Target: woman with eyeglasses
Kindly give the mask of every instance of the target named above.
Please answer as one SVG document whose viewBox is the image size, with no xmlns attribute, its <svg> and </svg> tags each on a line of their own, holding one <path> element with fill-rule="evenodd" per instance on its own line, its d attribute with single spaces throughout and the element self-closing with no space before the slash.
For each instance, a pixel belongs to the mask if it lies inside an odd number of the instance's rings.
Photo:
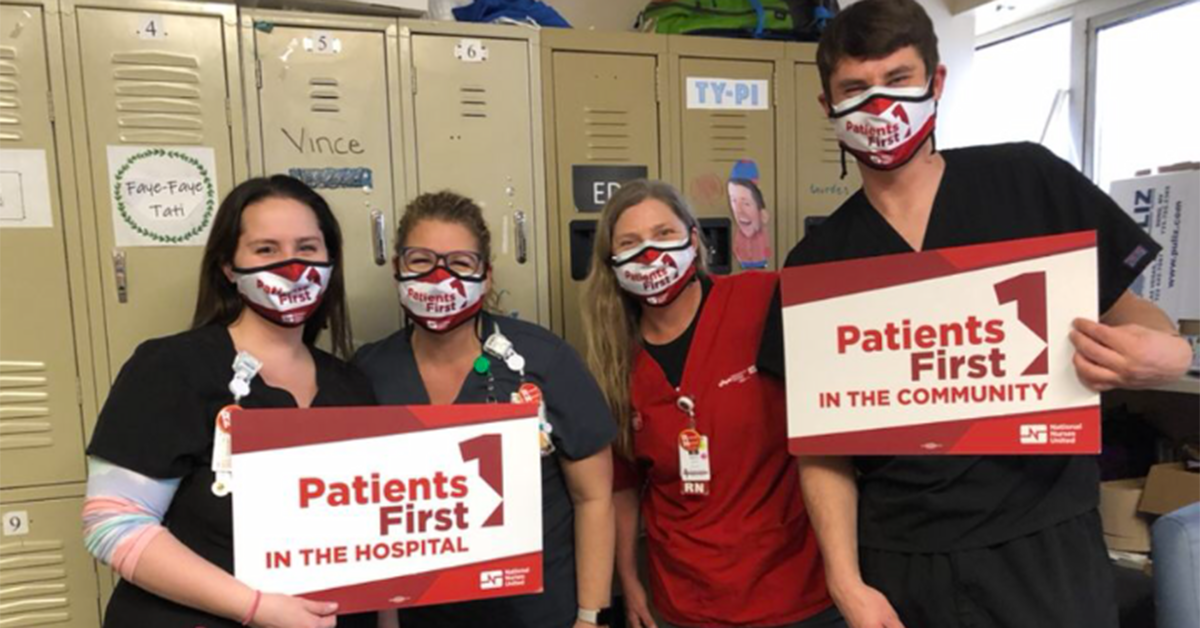
<svg viewBox="0 0 1200 628">
<path fill-rule="evenodd" d="M 601 392 L 576 353 L 565 342 L 539 326 L 486 311 L 492 280 L 490 232 L 477 203 L 451 192 L 419 195 L 407 208 L 398 228 L 394 264 L 400 299 L 410 324 L 385 339 L 362 348 L 353 361 L 371 378 L 379 403 L 389 405 L 496 403 L 540 400 L 544 405 L 541 441 L 544 593 L 401 610 L 398 623 L 405 628 L 464 626 L 563 628 L 607 625 L 614 547 L 614 525 L 611 498 L 611 443 L 616 430 Z M 395 625 L 396 613 L 383 613 L 380 625 Z M 504 339 L 513 349 L 498 356 Z"/>
</svg>

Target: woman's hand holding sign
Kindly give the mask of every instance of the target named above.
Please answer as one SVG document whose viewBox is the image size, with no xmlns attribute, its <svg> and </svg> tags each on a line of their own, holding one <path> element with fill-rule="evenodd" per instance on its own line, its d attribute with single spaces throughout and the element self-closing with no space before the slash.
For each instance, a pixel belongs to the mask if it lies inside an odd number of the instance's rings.
<svg viewBox="0 0 1200 628">
<path fill-rule="evenodd" d="M 1076 371 L 1082 383 L 1090 389 L 1101 392 L 1118 388 L 1146 388 L 1177 379 L 1185 373 L 1191 361 L 1191 350 L 1187 342 L 1177 335 L 1172 324 L 1159 311 L 1147 312 L 1148 302 L 1127 292 L 1105 315 L 1101 323 L 1076 318 L 1070 337 L 1076 348 L 1074 360 Z"/>
<path fill-rule="evenodd" d="M 281 594 L 264 593 L 250 625 L 260 628 L 334 628 L 337 623 L 336 613 L 338 607 L 336 603 L 315 601 Z"/>
</svg>

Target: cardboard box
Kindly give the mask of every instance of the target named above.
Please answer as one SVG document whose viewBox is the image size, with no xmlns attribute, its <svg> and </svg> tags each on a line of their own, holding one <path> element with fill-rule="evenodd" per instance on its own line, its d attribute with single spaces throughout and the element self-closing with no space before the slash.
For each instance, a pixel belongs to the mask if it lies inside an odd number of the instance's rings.
<svg viewBox="0 0 1200 628">
<path fill-rule="evenodd" d="M 1200 500 L 1200 473 L 1185 470 L 1183 462 L 1153 465 L 1145 481 L 1145 486 L 1138 509 L 1141 512 L 1160 515 L 1169 513 Z"/>
<path fill-rule="evenodd" d="M 1148 552 L 1151 546 L 1150 527 L 1146 517 L 1138 513 L 1138 508 L 1143 495 L 1146 477 L 1105 482 L 1101 483 L 1100 502 L 1100 511 L 1106 545 L 1111 550 L 1117 550 L 1137 552 Z"/>
<path fill-rule="evenodd" d="M 1134 292 L 1158 304 L 1172 320 L 1200 318 L 1200 165 L 1186 164 L 1178 168 L 1160 169 L 1161 174 L 1114 181 L 1110 189 L 1111 197 L 1146 230 L 1163 249 L 1132 287 Z"/>
</svg>

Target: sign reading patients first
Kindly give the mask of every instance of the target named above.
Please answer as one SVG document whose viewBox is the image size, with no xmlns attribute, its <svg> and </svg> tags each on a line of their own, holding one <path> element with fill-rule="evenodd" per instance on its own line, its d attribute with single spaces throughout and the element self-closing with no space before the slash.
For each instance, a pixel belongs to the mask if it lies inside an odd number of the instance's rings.
<svg viewBox="0 0 1200 628">
<path fill-rule="evenodd" d="M 541 467 L 537 405 L 522 404 L 251 410 L 232 413 L 235 576 L 255 588 L 339 603 L 342 613 L 542 592 Z"/>
<path fill-rule="evenodd" d="M 1100 446 L 1099 396 L 1080 384 L 1073 365 L 1074 348 L 1068 337 L 1075 318 L 1096 320 L 1098 293 L 1094 231 L 791 268 L 782 271 L 790 451 L 795 454 L 830 455 L 973 454 L 1033 454 L 1098 453 Z"/>
</svg>

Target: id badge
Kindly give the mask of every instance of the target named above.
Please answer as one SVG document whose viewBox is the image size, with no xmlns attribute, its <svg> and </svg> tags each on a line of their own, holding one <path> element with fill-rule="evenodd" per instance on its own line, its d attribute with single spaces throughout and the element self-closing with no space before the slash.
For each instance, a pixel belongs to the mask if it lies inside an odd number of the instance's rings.
<svg viewBox="0 0 1200 628">
<path fill-rule="evenodd" d="M 212 456 L 212 470 L 216 477 L 212 490 L 215 495 L 222 497 L 230 493 L 232 481 L 232 453 L 231 420 L 232 411 L 240 408 L 234 404 L 222 408 L 217 415 L 214 426 L 214 436 Z"/>
<path fill-rule="evenodd" d="M 712 480 L 710 453 L 707 436 L 698 434 L 693 435 L 682 435 L 678 446 L 680 459 L 680 477 L 686 488 L 689 483 L 708 483 Z M 707 494 L 706 490 L 701 494 Z"/>
</svg>

